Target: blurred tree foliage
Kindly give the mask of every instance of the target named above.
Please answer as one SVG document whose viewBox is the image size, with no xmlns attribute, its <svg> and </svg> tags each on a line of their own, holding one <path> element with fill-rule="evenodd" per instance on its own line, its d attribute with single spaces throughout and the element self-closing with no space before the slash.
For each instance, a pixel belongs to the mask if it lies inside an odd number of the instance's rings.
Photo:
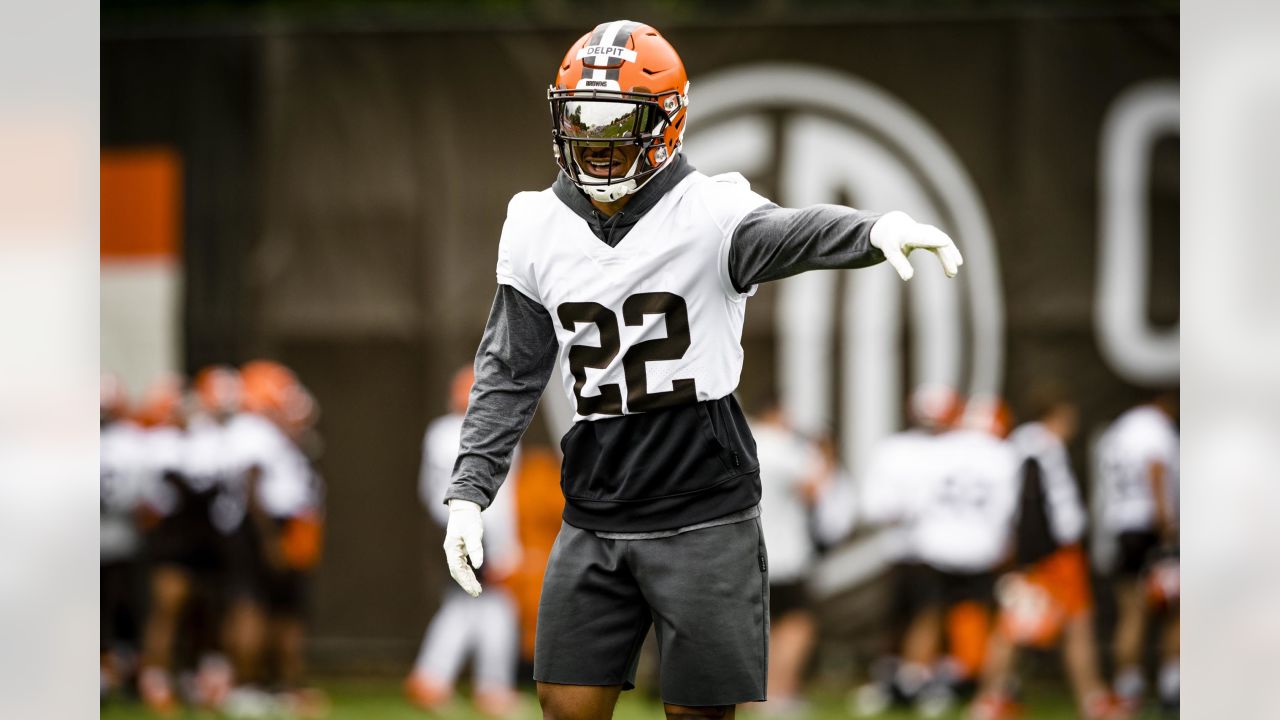
<svg viewBox="0 0 1280 720">
<path fill-rule="evenodd" d="M 104 27 L 169 20 L 180 24 L 268 21 L 305 25 L 315 23 L 326 26 L 373 26 L 406 24 L 423 27 L 494 25 L 511 27 L 581 25 L 584 18 L 611 18 L 620 14 L 658 24 L 696 24 L 815 23 L 862 18 L 875 19 L 934 17 L 941 19 L 1025 15 L 1088 16 L 1143 13 L 1166 14 L 1179 12 L 1178 0 L 635 0 L 621 5 L 592 0 L 103 0 L 101 5 Z"/>
</svg>

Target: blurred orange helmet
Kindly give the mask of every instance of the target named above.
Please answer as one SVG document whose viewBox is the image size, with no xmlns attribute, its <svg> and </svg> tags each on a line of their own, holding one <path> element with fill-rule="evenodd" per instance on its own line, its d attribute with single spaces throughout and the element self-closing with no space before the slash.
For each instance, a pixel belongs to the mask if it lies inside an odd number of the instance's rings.
<svg viewBox="0 0 1280 720">
<path fill-rule="evenodd" d="M 127 391 L 120 377 L 110 372 L 102 372 L 100 376 L 100 415 L 117 417 L 124 416 L 127 412 L 127 406 L 128 402 Z"/>
<path fill-rule="evenodd" d="M 153 427 L 179 424 L 182 418 L 184 381 L 181 376 L 174 374 L 166 374 L 155 381 L 148 387 L 141 402 L 135 411 L 134 418 L 137 422 L 145 427 Z"/>
<path fill-rule="evenodd" d="M 909 408 L 909 416 L 913 424 L 935 430 L 943 430 L 952 427 L 959 418 L 962 408 L 962 402 L 959 394 L 954 389 L 942 384 L 928 383 L 916 387 L 912 392 L 908 402 Z"/>
<path fill-rule="evenodd" d="M 685 132 L 689 85 L 684 65 L 673 47 L 652 26 L 627 20 L 602 23 L 573 43 L 562 61 L 548 95 L 552 117 L 553 153 L 566 177 L 595 200 L 611 203 L 642 186 L 677 155 Z M 621 145 L 634 145 L 640 152 L 631 167 L 616 172 L 612 162 L 604 177 L 588 173 L 574 149 L 607 147 L 613 149 Z"/>
<path fill-rule="evenodd" d="M 461 415 L 466 411 L 469 401 L 469 395 L 474 382 L 474 369 L 469 365 L 458 369 L 452 379 L 450 391 L 450 411 Z"/>
<path fill-rule="evenodd" d="M 284 425 L 295 426 L 305 423 L 315 412 L 314 402 L 293 371 L 278 362 L 267 360 L 254 360 L 243 365 L 240 371 L 244 389 L 244 406 L 247 411 L 260 414 Z"/>
<path fill-rule="evenodd" d="M 194 381 L 194 388 L 197 400 L 201 408 L 207 412 L 215 414 L 229 414 L 240 410 L 243 400 L 243 390 L 240 375 L 233 367 L 222 365 L 207 366 L 198 372 Z"/>
<path fill-rule="evenodd" d="M 961 420 L 961 427 L 988 433 L 1001 438 L 1006 437 L 1012 429 L 1013 423 L 1012 411 L 1004 400 L 998 396 L 987 395 L 972 398 L 965 404 L 963 416 Z"/>
</svg>

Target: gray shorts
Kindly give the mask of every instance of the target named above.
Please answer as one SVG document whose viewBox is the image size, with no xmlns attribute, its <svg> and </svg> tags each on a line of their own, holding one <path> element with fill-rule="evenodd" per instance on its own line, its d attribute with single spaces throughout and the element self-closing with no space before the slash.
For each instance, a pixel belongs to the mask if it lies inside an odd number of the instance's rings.
<svg viewBox="0 0 1280 720">
<path fill-rule="evenodd" d="M 540 601 L 535 652 L 534 678 L 539 682 L 580 685 L 620 685 L 633 689 L 639 651 L 650 626 L 654 625 L 660 659 L 661 697 L 665 703 L 697 707 L 735 704 L 766 699 L 768 639 L 768 591 L 767 556 L 758 517 L 740 522 L 696 530 L 669 537 L 638 540 L 603 539 L 592 533 L 563 523 L 549 559 Z"/>
</svg>

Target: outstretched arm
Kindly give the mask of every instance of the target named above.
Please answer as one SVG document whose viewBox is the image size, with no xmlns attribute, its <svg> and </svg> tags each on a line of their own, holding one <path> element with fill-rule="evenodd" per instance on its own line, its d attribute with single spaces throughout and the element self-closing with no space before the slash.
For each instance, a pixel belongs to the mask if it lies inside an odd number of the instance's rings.
<svg viewBox="0 0 1280 720">
<path fill-rule="evenodd" d="M 734 230 L 729 255 L 730 276 L 740 293 L 756 283 L 777 280 L 811 270 L 865 267 L 888 260 L 906 281 L 914 273 L 905 256 L 912 250 L 923 247 L 937 254 L 947 275 L 954 276 L 962 260 L 950 238 L 935 227 L 915 222 L 903 212 L 868 213 L 837 205 L 817 205 L 801 209 L 790 209 L 768 204 L 750 212 Z"/>
<path fill-rule="evenodd" d="M 445 499 L 451 509 L 444 548 L 452 577 L 470 594 L 479 595 L 480 588 L 471 566 L 478 568 L 483 563 L 481 510 L 489 505 L 509 470 L 513 450 L 531 420 L 555 364 L 557 344 L 551 317 L 541 305 L 506 284 L 499 286 L 475 360 L 475 380 L 462 426 L 459 451 Z"/>
</svg>

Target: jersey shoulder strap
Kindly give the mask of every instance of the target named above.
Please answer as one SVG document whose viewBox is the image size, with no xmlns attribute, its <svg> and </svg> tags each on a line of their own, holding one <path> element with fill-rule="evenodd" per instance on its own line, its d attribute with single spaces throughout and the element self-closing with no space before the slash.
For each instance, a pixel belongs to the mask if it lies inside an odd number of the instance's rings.
<svg viewBox="0 0 1280 720">
<path fill-rule="evenodd" d="M 751 286 L 743 291 L 737 290 L 729 271 L 730 258 L 733 237 L 742 221 L 751 211 L 764 206 L 772 206 L 771 201 L 751 190 L 749 181 L 739 173 L 733 172 L 707 176 L 695 171 L 685 181 L 689 183 L 683 204 L 699 216 L 698 224 L 707 223 L 708 231 L 714 226 L 716 265 L 722 288 L 726 295 L 736 302 L 741 302 L 755 293 L 756 286 Z"/>
<path fill-rule="evenodd" d="M 722 235 L 730 236 L 744 217 L 753 210 L 763 206 L 772 204 L 770 200 L 753 191 L 748 180 L 738 172 L 724 173 L 708 177 L 696 171 L 690 175 L 693 181 L 688 194 L 696 198 L 718 227 Z"/>
</svg>

